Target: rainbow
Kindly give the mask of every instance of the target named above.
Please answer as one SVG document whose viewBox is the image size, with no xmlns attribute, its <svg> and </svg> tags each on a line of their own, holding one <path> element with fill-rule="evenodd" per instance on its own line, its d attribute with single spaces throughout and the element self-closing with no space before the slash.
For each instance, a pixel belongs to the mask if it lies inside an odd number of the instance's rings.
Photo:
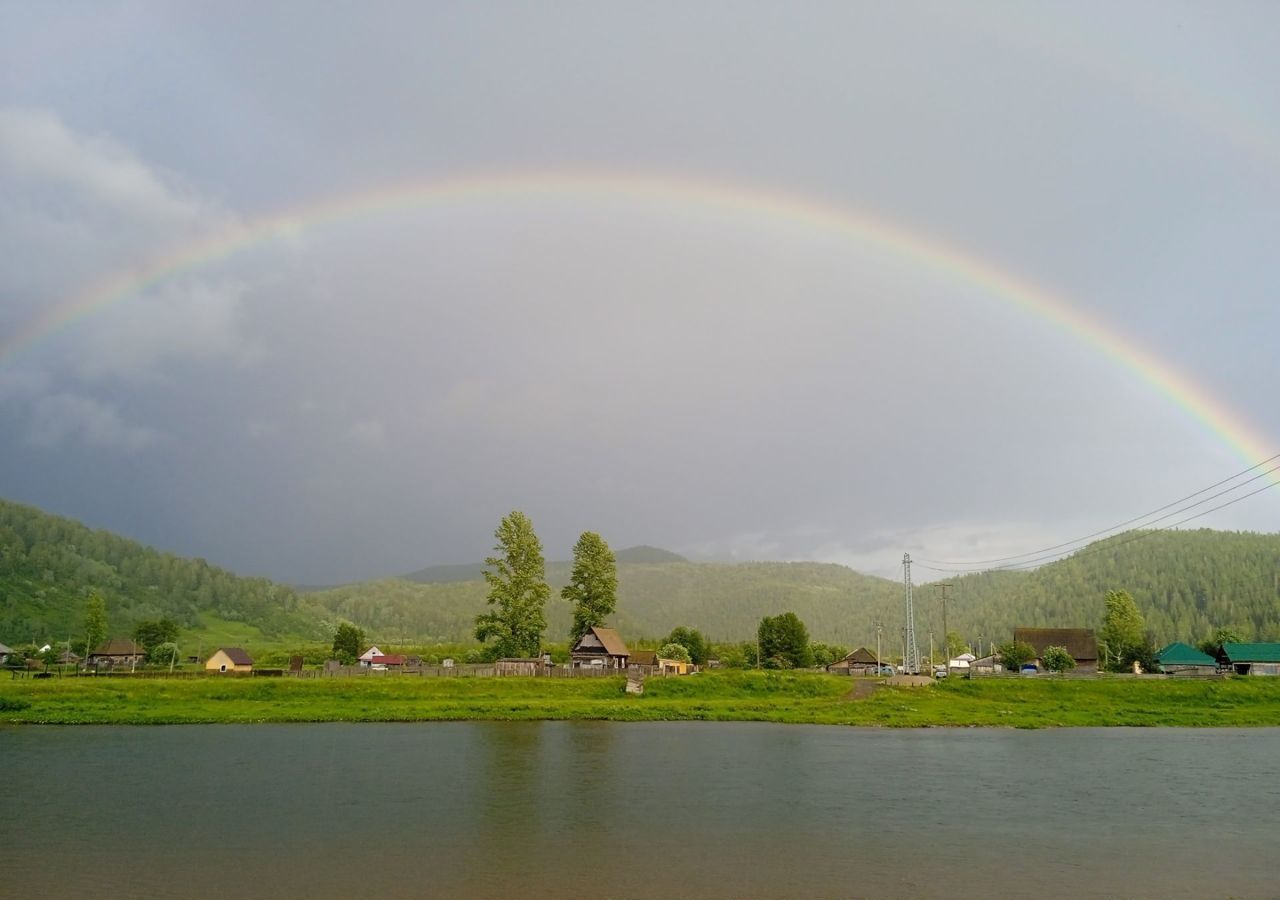
<svg viewBox="0 0 1280 900">
<path fill-rule="evenodd" d="M 332 198 L 233 227 L 166 252 L 141 265 L 117 271 L 75 293 L 0 342 L 0 367 L 21 351 L 99 311 L 136 296 L 179 273 L 211 264 L 259 244 L 293 238 L 302 231 L 353 218 L 404 209 L 443 208 L 484 199 L 537 202 L 579 196 L 595 201 L 619 200 L 634 204 L 654 204 L 663 209 L 701 209 L 837 235 L 893 254 L 912 264 L 975 287 L 1057 327 L 1105 355 L 1201 424 L 1249 464 L 1271 456 L 1275 448 L 1222 402 L 1130 340 L 1085 314 L 1051 291 L 924 234 L 871 215 L 792 194 L 731 184 L 651 174 L 538 172 L 518 174 L 478 174 L 386 186 Z"/>
</svg>

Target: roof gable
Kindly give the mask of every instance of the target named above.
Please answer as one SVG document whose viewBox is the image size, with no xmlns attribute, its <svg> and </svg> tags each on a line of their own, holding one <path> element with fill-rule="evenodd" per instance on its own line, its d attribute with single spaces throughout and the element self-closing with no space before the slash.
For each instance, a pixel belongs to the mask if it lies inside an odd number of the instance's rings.
<svg viewBox="0 0 1280 900">
<path fill-rule="evenodd" d="M 1243 662 L 1255 662 L 1280 663 L 1280 643 L 1223 643 L 1222 648 L 1223 653 L 1232 663 Z"/>
<path fill-rule="evenodd" d="M 222 653 L 227 656 L 234 665 L 245 665 L 252 666 L 253 662 L 252 658 L 242 648 L 234 647 L 229 648 L 223 647 L 216 651 Z"/>
<path fill-rule="evenodd" d="M 630 662 L 635 665 L 654 666 L 657 664 L 657 651 L 650 649 L 638 649 L 630 652 Z"/>
<path fill-rule="evenodd" d="M 1161 665 L 1189 665 L 1216 666 L 1217 660 L 1195 648 L 1181 642 L 1174 642 L 1160 651 L 1157 657 Z"/>
<path fill-rule="evenodd" d="M 128 656 L 141 655 L 143 651 L 142 647 L 133 641 L 125 638 L 112 638 L 99 645 L 94 651 L 92 655 L 105 656 Z"/>
<path fill-rule="evenodd" d="M 853 664 L 861 664 L 874 665 L 878 663 L 874 653 L 865 647 L 860 647 L 845 656 L 841 661 Z"/>
<path fill-rule="evenodd" d="M 590 626 L 588 632 L 594 636 L 609 655 L 618 656 L 629 656 L 629 653 L 621 637 L 615 629 L 598 626 Z M 581 637 L 572 649 L 577 650 L 583 645 Z"/>
</svg>

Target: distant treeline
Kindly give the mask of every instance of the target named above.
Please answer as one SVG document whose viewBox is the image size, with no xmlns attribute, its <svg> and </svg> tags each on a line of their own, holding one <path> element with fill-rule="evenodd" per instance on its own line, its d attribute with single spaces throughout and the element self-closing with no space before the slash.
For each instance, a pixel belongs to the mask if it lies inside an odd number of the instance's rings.
<svg viewBox="0 0 1280 900">
<path fill-rule="evenodd" d="M 390 579 L 302 594 L 264 579 L 242 578 L 200 560 L 185 559 L 25 506 L 0 500 L 0 642 L 64 639 L 81 627 L 87 590 L 96 588 L 106 595 L 112 634 L 126 635 L 137 621 L 167 617 L 191 628 L 205 615 L 257 626 L 267 639 L 328 640 L 335 622 L 351 620 L 373 640 L 408 643 L 472 643 L 476 615 L 485 610 L 486 585 L 472 574 L 480 567 L 456 567 L 445 576 L 437 569 L 414 574 L 437 583 Z M 1007 641 L 1016 625 L 1097 627 L 1107 590 L 1124 589 L 1133 595 L 1157 642 L 1198 640 L 1225 626 L 1249 640 L 1280 640 L 1280 535 L 1201 530 L 1153 533 L 1132 541 L 1133 533 L 1091 545 L 1088 551 L 1030 572 L 992 572 L 951 578 L 946 626 L 972 644 Z M 902 586 L 896 581 L 863 575 L 841 566 L 812 563 L 692 563 L 651 547 L 618 554 L 619 591 L 615 622 L 627 640 L 658 639 L 680 625 L 696 628 L 715 642 L 752 640 L 762 617 L 795 611 L 815 641 L 874 647 L 879 622 L 886 656 L 898 646 L 902 621 Z M 570 605 L 557 597 L 569 574 L 568 562 L 546 566 L 554 597 L 547 603 L 547 642 L 566 641 L 570 625 Z M 917 631 L 924 651 L 931 630 L 939 648 L 944 640 L 940 592 L 926 584 L 916 589 Z"/>
</svg>

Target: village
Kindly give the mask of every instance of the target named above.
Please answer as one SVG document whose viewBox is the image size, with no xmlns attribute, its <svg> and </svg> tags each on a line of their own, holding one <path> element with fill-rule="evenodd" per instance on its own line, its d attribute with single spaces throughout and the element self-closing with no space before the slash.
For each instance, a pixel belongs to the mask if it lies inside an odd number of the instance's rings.
<svg viewBox="0 0 1280 900">
<path fill-rule="evenodd" d="M 193 656 L 157 664 L 149 648 L 134 638 L 114 637 L 103 642 L 83 659 L 64 646 L 60 651 L 48 645 L 20 652 L 0 642 L 0 665 L 14 677 L 137 676 L 151 677 L 188 676 L 328 677 L 398 675 L 473 677 L 588 677 L 626 674 L 629 692 L 640 693 L 645 677 L 687 676 L 728 667 L 715 652 L 705 652 L 695 661 L 682 645 L 630 649 L 617 629 L 592 625 L 570 646 L 566 662 L 556 663 L 549 652 L 537 657 L 505 657 L 483 662 L 461 661 L 447 656 L 431 663 L 412 653 L 386 652 L 374 643 L 366 646 L 350 666 L 335 658 L 309 667 L 301 654 L 290 657 L 287 667 L 257 666 L 252 655 L 240 646 L 219 647 L 205 657 Z M 805 670 L 852 677 L 889 679 L 892 684 L 919 684 L 946 678 L 1019 677 L 1042 675 L 1054 677 L 1100 677 L 1108 668 L 1099 656 L 1099 641 L 1093 628 L 1015 627 L 1010 641 L 993 647 L 982 657 L 966 650 L 937 662 L 931 657 L 912 668 L 901 655 L 891 656 L 862 646 L 825 665 L 808 666 Z M 1130 675 L 1157 678 L 1220 678 L 1230 676 L 1280 676 L 1280 642 L 1220 642 L 1216 646 L 1196 647 L 1181 641 L 1170 643 L 1154 655 L 1156 665 L 1148 671 L 1134 663 Z M 757 656 L 754 667 L 775 668 L 776 660 L 763 661 Z"/>
</svg>

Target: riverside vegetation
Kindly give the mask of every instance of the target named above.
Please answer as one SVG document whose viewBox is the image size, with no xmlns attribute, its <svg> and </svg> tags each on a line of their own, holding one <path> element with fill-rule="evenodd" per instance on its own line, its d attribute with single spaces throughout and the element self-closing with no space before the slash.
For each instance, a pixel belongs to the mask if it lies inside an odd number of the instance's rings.
<svg viewBox="0 0 1280 900">
<path fill-rule="evenodd" d="M 959 679 L 920 688 L 882 686 L 864 693 L 853 688 L 871 681 L 815 673 L 739 671 L 650 679 L 642 696 L 625 695 L 622 677 L 566 678 L 453 678 L 402 676 L 292 679 L 204 677 L 177 679 L 84 678 L 0 680 L 0 723 L 133 724 L 589 719 L 621 721 L 669 720 L 762 721 L 782 723 L 904 727 L 951 726 L 997 726 L 1027 728 L 1077 726 L 1280 726 L 1280 679 L 1175 680 L 1018 678 Z"/>
</svg>

